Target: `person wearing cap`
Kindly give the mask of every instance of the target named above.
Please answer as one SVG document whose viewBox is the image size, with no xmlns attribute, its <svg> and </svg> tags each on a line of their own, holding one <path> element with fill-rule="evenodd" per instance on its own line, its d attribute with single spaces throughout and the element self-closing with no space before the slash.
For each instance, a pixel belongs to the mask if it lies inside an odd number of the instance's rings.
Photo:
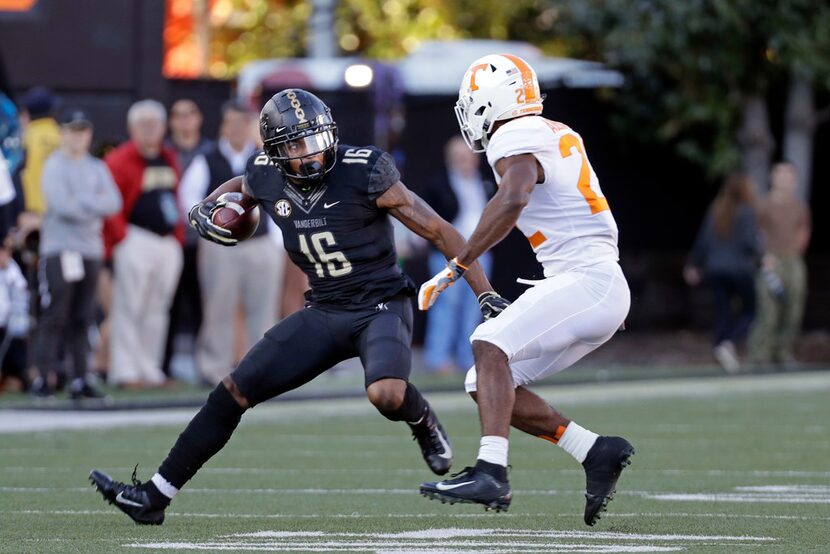
<svg viewBox="0 0 830 554">
<path fill-rule="evenodd" d="M 59 147 L 61 140 L 59 128 L 57 123 L 53 116 L 53 112 L 55 105 L 55 97 L 51 90 L 44 87 L 34 87 L 25 94 L 22 100 L 22 104 L 29 121 L 25 128 L 23 136 L 23 144 L 26 160 L 21 176 L 25 211 L 34 214 L 42 214 L 46 208 L 44 196 L 41 186 L 41 176 L 46 159 Z"/>
<path fill-rule="evenodd" d="M 44 166 L 41 184 L 46 205 L 42 226 L 39 252 L 41 267 L 39 271 L 42 314 L 38 330 L 39 336 L 36 361 L 41 374 L 33 385 L 33 393 L 39 396 L 51 396 L 56 377 L 64 373 L 64 353 L 71 358 L 70 395 L 74 400 L 102 396 L 86 380 L 89 347 L 87 336 L 94 317 L 95 293 L 104 253 L 102 230 L 104 218 L 119 212 L 122 204 L 121 195 L 107 166 L 89 153 L 93 132 L 91 119 L 80 109 L 69 109 L 60 118 L 60 148 L 49 157 Z"/>
</svg>

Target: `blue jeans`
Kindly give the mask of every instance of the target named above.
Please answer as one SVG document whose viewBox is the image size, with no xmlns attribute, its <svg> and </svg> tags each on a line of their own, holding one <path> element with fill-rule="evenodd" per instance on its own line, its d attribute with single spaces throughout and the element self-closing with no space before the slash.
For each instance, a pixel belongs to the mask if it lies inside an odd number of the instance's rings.
<svg viewBox="0 0 830 554">
<path fill-rule="evenodd" d="M 466 282 L 459 281 L 440 294 L 436 302 L 428 311 L 425 341 L 425 362 L 431 371 L 453 363 L 465 371 L 473 366 L 474 360 L 469 338 L 482 319 L 480 309 L 475 295 Z M 429 254 L 428 263 L 430 274 L 434 275 L 446 266 L 447 260 L 441 253 L 433 251 Z M 487 275 L 490 271 L 492 259 L 489 252 L 478 259 Z"/>
</svg>

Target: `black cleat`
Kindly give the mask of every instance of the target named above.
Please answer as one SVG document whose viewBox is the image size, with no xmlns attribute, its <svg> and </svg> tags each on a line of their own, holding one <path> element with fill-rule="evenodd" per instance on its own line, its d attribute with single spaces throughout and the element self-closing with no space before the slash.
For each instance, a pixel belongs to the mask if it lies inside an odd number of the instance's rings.
<svg viewBox="0 0 830 554">
<path fill-rule="evenodd" d="M 50 386 L 46 380 L 38 376 L 32 383 L 30 391 L 32 396 L 38 399 L 54 399 L 54 389 Z"/>
<path fill-rule="evenodd" d="M 98 470 L 92 470 L 89 475 L 89 480 L 108 502 L 116 506 L 138 524 L 149 525 L 159 525 L 163 523 L 165 515 L 164 513 L 166 506 L 153 506 L 147 492 L 141 488 L 141 482 L 136 479 L 134 470 L 133 477 L 133 485 L 128 485 L 114 480 L 106 474 Z"/>
<path fill-rule="evenodd" d="M 421 420 L 416 424 L 409 423 L 414 438 L 418 443 L 425 461 L 433 473 L 440 475 L 446 474 L 452 466 L 453 456 L 450 442 L 446 433 L 430 407 L 427 407 Z"/>
<path fill-rule="evenodd" d="M 70 397 L 72 400 L 93 399 L 102 399 L 106 398 L 106 395 L 84 380 L 80 379 L 75 379 L 70 386 Z"/>
<path fill-rule="evenodd" d="M 616 484 L 623 469 L 631 464 L 631 458 L 635 452 L 633 446 L 623 438 L 600 436 L 589 451 L 583 464 L 586 474 L 586 506 L 584 514 L 584 520 L 587 525 L 592 526 L 601 518 L 601 512 L 607 511 L 607 505 L 613 498 L 616 491 Z"/>
<path fill-rule="evenodd" d="M 512 499 L 512 491 L 508 481 L 500 481 L 491 475 L 472 467 L 468 467 L 444 481 L 423 483 L 420 487 L 420 493 L 429 498 L 439 500 L 443 503 L 476 503 L 483 504 L 486 510 L 507 511 Z"/>
</svg>

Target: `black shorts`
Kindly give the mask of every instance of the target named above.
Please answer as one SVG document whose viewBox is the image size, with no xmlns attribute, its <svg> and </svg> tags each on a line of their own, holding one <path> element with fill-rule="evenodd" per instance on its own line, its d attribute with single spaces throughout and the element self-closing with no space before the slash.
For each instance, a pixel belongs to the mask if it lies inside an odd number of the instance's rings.
<svg viewBox="0 0 830 554">
<path fill-rule="evenodd" d="M 341 361 L 359 356 L 364 368 L 365 386 L 384 378 L 408 380 L 411 368 L 412 306 L 410 297 L 399 296 L 371 308 L 354 310 L 333 307 L 309 306 L 289 316 L 267 331 L 264 336 L 246 355 L 231 376 L 239 389 L 252 406 L 305 384 Z"/>
</svg>

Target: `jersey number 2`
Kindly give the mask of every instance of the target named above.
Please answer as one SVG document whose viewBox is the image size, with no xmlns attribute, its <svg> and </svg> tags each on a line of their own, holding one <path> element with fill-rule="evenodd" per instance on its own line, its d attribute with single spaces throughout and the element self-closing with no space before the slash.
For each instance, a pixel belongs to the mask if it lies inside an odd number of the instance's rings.
<svg viewBox="0 0 830 554">
<path fill-rule="evenodd" d="M 571 147 L 575 147 L 579 153 L 582 161 L 577 186 L 578 189 L 589 205 L 592 215 L 609 209 L 609 205 L 606 198 L 597 194 L 591 187 L 591 173 L 587 158 L 583 150 L 579 140 L 574 134 L 565 134 L 560 138 L 559 147 L 561 156 L 564 158 L 570 157 L 572 153 Z"/>
<path fill-rule="evenodd" d="M 316 259 L 312 253 L 305 235 L 299 234 L 299 243 L 301 251 L 314 266 L 316 273 L 319 278 L 323 278 L 326 276 L 323 266 L 324 263 L 330 277 L 340 277 L 351 273 L 352 269 L 351 264 L 342 251 L 326 252 L 323 243 L 329 247 L 336 246 L 336 241 L 331 231 L 316 233 L 311 235 L 310 240 L 318 257 Z M 335 262 L 340 264 L 339 268 Z"/>
</svg>

